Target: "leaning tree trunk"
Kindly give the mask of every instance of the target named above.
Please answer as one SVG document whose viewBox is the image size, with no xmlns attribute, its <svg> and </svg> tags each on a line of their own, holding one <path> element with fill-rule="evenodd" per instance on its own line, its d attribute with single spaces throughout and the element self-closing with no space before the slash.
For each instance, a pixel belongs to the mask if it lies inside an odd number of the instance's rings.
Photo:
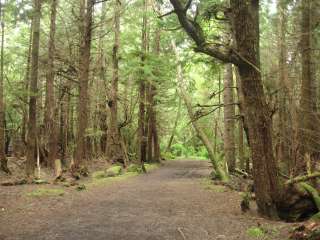
<svg viewBox="0 0 320 240">
<path fill-rule="evenodd" d="M 225 68 L 224 85 L 224 95 L 223 93 L 224 101 L 224 146 L 225 160 L 228 165 L 228 169 L 230 172 L 234 172 L 236 167 L 235 148 L 234 134 L 235 122 L 234 124 L 235 118 L 235 107 L 234 102 L 233 75 L 232 64 L 226 64 Z"/>
<path fill-rule="evenodd" d="M 221 180 L 224 181 L 228 181 L 228 176 L 221 165 L 220 166 L 215 156 L 214 149 L 209 139 L 197 121 L 197 120 L 193 111 L 192 103 L 185 90 L 184 85 L 183 87 L 184 82 L 182 68 L 176 48 L 175 42 L 173 40 L 172 42 L 172 46 L 174 50 L 177 60 L 177 77 L 179 88 L 179 94 L 180 96 L 183 100 L 187 108 L 188 114 L 189 116 L 196 133 L 199 138 L 204 145 L 208 153 L 209 157 L 213 164 L 213 167 L 216 173 L 216 177 Z"/>
<path fill-rule="evenodd" d="M 179 96 L 178 105 L 177 114 L 175 120 L 173 128 L 169 139 L 168 144 L 166 148 L 165 152 L 170 152 L 172 143 L 173 143 L 173 141 L 177 131 L 177 127 L 181 116 L 181 110 L 182 102 L 180 97 Z"/>
<path fill-rule="evenodd" d="M 259 0 L 248 1 L 238 0 L 231 0 L 230 3 L 232 11 L 232 23 L 236 44 L 236 48 L 237 54 L 248 64 L 239 64 L 238 67 L 241 80 L 241 89 L 243 93 L 243 105 L 246 110 L 245 120 L 249 126 L 249 135 L 252 158 L 254 182 L 256 195 L 256 200 L 259 212 L 263 215 L 271 217 L 277 217 L 277 211 L 276 204 L 279 199 L 279 186 L 276 160 L 273 155 L 272 132 L 272 124 L 270 111 L 266 101 L 261 78 L 259 54 Z"/>
<path fill-rule="evenodd" d="M 33 5 L 34 10 L 32 24 L 33 28 L 32 35 L 32 60 L 31 65 L 30 88 L 30 93 L 31 91 L 29 102 L 29 119 L 28 124 L 27 147 L 27 153 L 26 172 L 27 176 L 33 177 L 35 168 L 37 151 L 37 103 L 38 81 L 39 50 L 40 40 L 40 28 L 41 6 L 41 0 L 34 0 Z"/>
<path fill-rule="evenodd" d="M 80 19 L 82 20 L 80 29 L 81 39 L 80 45 L 79 66 L 79 89 L 78 112 L 78 125 L 77 134 L 75 155 L 74 164 L 71 170 L 74 173 L 79 172 L 79 170 L 86 172 L 86 155 L 87 141 L 86 132 L 88 125 L 88 112 L 89 98 L 88 91 L 89 73 L 91 50 L 91 42 L 94 0 L 88 0 L 85 8 L 85 0 L 81 0 L 81 9 L 82 15 Z"/>
</svg>

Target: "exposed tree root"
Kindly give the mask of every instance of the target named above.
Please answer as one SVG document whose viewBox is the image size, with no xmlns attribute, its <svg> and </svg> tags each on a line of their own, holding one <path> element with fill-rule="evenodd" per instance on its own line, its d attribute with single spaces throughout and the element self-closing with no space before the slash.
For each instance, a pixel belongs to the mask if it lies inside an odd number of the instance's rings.
<svg viewBox="0 0 320 240">
<path fill-rule="evenodd" d="M 10 170 L 7 166 L 3 165 L 1 165 L 0 170 L 9 175 L 11 175 L 12 174 Z"/>
<path fill-rule="evenodd" d="M 284 220 L 291 222 L 301 221 L 305 220 L 309 218 L 318 212 L 318 207 L 314 200 L 313 194 L 316 195 L 314 191 L 318 191 L 312 187 L 310 188 L 309 184 L 303 184 L 295 184 L 285 185 L 283 191 L 281 198 L 277 204 L 277 209 L 279 217 Z M 310 189 L 313 188 L 314 190 Z"/>
</svg>

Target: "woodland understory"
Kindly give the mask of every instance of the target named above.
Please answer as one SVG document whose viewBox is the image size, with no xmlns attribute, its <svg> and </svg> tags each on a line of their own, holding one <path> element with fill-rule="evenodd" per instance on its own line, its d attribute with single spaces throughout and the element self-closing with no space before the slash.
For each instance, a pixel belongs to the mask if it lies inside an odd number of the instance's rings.
<svg viewBox="0 0 320 240">
<path fill-rule="evenodd" d="M 96 163 L 113 171 L 133 169 L 146 173 L 149 165 L 180 157 L 208 158 L 212 164 L 212 179 L 218 183 L 244 192 L 241 207 L 244 212 L 249 209 L 250 201 L 256 201 L 259 214 L 266 218 L 295 222 L 317 217 L 320 209 L 320 165 L 319 77 L 320 51 L 320 2 L 316 0 L 171 0 L 164 1 L 149 0 L 1 0 L 0 5 L 1 28 L 0 55 L 0 160 L 2 185 L 45 183 L 79 180 L 91 175 Z M 238 183 L 246 183 L 244 188 L 237 189 Z"/>
</svg>

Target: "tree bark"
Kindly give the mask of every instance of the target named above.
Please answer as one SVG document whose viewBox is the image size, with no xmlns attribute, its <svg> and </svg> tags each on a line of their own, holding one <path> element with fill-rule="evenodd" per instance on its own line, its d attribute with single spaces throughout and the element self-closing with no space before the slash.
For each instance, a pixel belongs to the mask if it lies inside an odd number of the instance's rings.
<svg viewBox="0 0 320 240">
<path fill-rule="evenodd" d="M 93 19 L 93 12 L 94 0 L 81 0 L 80 20 L 81 18 L 80 29 L 81 39 L 80 43 L 79 66 L 79 90 L 78 113 L 78 123 L 75 154 L 74 165 L 72 170 L 77 172 L 82 169 L 86 169 L 86 162 L 87 158 L 86 154 L 87 142 L 86 132 L 88 125 L 88 115 L 89 97 L 88 93 L 89 73 L 90 64 L 91 48 L 92 23 Z M 87 3 L 85 6 L 85 2 Z"/>
<path fill-rule="evenodd" d="M 32 177 L 34 176 L 34 172 L 35 168 L 37 151 L 37 104 L 38 82 L 39 51 L 40 39 L 40 28 L 41 6 L 41 0 L 33 0 L 33 17 L 32 22 L 33 20 L 32 43 L 32 57 L 31 66 L 30 87 L 29 110 L 28 132 L 27 141 L 27 153 L 26 172 L 27 176 Z"/>
<path fill-rule="evenodd" d="M 235 151 L 234 130 L 235 112 L 233 88 L 233 75 L 232 64 L 227 64 L 225 65 L 224 88 L 224 116 L 224 146 L 225 160 L 228 165 L 229 172 L 234 172 L 236 165 Z"/>
<path fill-rule="evenodd" d="M 108 140 L 107 141 L 108 145 L 107 152 L 108 158 L 114 162 L 117 161 L 124 161 L 123 150 L 122 152 L 120 137 L 120 130 L 118 124 L 118 92 L 119 70 L 119 56 L 120 34 L 120 17 L 121 3 L 119 0 L 115 0 L 114 3 L 114 43 L 112 55 L 112 59 L 113 73 L 111 85 L 111 89 L 110 93 L 111 97 L 108 104 L 110 109 L 110 118 L 108 136 Z"/>
<path fill-rule="evenodd" d="M 247 64 L 243 63 L 238 65 L 239 72 L 241 80 L 241 89 L 243 93 L 243 105 L 246 110 L 245 120 L 249 126 L 249 135 L 252 158 L 253 166 L 253 171 L 256 199 L 259 212 L 263 215 L 274 218 L 277 218 L 277 211 L 276 204 L 280 196 L 280 186 L 278 180 L 277 164 L 273 155 L 272 132 L 272 128 L 271 113 L 266 101 L 261 78 L 259 54 L 259 0 L 244 1 L 240 0 L 231 0 L 230 3 L 232 11 L 232 26 L 234 33 L 236 44 L 236 50 L 241 57 L 245 59 Z"/>
<path fill-rule="evenodd" d="M 160 153 L 160 147 L 158 134 L 157 121 L 156 103 L 155 98 L 157 94 L 156 82 L 151 82 L 150 85 L 149 92 L 149 96 L 150 98 L 148 102 L 149 110 L 148 117 L 149 115 L 148 121 L 148 125 L 149 129 L 148 134 L 148 160 L 150 160 L 154 162 L 160 162 L 161 158 Z M 161 33 L 159 27 L 157 27 L 155 35 L 155 41 L 154 52 L 156 56 L 160 56 L 160 47 Z M 158 75 L 157 70 L 155 70 L 155 75 Z M 152 151 L 153 148 L 153 153 Z"/>
<path fill-rule="evenodd" d="M 279 91 L 278 96 L 278 113 L 278 130 L 279 136 L 277 150 L 277 160 L 281 162 L 285 163 L 288 172 L 292 172 L 289 170 L 292 169 L 292 162 L 290 154 L 289 138 L 290 140 L 294 136 L 289 136 L 293 133 L 288 130 L 289 119 L 288 118 L 289 113 L 287 110 L 288 108 L 287 101 L 288 98 L 291 103 L 289 92 L 291 89 L 288 82 L 288 75 L 287 56 L 286 33 L 287 29 L 286 4 L 284 0 L 278 0 L 277 6 L 278 12 L 278 43 L 279 55 L 278 62 L 279 72 L 278 85 L 281 90 Z"/>
<path fill-rule="evenodd" d="M 30 28 L 29 46 L 28 53 L 27 62 L 26 71 L 23 84 L 26 91 L 24 98 L 23 97 L 24 103 L 23 114 L 22 118 L 21 129 L 21 140 L 24 145 L 23 153 L 25 153 L 26 148 L 27 144 L 27 132 L 28 112 L 28 103 L 29 97 L 30 77 L 31 59 L 32 51 L 33 23 L 32 25 L 31 23 Z"/>
<path fill-rule="evenodd" d="M 47 164 L 52 167 L 54 167 L 54 162 L 56 158 L 57 150 L 57 128 L 56 124 L 57 120 L 57 112 L 55 100 L 54 85 L 55 75 L 54 66 L 55 44 L 56 23 L 56 19 L 58 0 L 51 0 L 51 18 L 49 39 L 48 48 L 48 66 L 46 78 L 46 88 L 45 109 L 45 113 L 44 122 L 46 138 L 45 142 L 48 146 L 48 151 Z"/>
<path fill-rule="evenodd" d="M 0 2 L 0 7 L 1 27 L 1 44 L 0 75 L 0 166 L 0 170 L 4 171 L 5 173 L 9 174 L 11 173 L 8 167 L 7 160 L 5 152 L 5 122 L 5 113 L 4 92 L 4 29 L 5 25 L 4 24 L 4 16 L 3 3 Z"/>
<path fill-rule="evenodd" d="M 108 154 L 107 153 L 107 129 L 108 131 L 107 116 L 106 102 L 107 96 L 107 84 L 106 73 L 107 67 L 105 51 L 104 45 L 104 41 L 103 37 L 100 37 L 99 42 L 100 60 L 99 58 L 100 68 L 99 74 L 100 82 L 99 87 L 103 86 L 102 91 L 100 88 L 100 96 L 98 110 L 99 108 L 99 125 L 100 129 L 102 132 L 102 134 L 100 138 L 100 148 L 102 155 Z M 101 22 L 104 22 L 106 19 L 106 2 L 103 2 L 102 7 Z M 101 36 L 103 36 L 105 26 L 101 24 Z"/>
<path fill-rule="evenodd" d="M 138 129 L 138 160 L 142 165 L 142 167 L 145 161 L 146 163 L 146 155 L 147 139 L 145 127 L 146 123 L 145 109 L 146 95 L 146 83 L 144 73 L 142 69 L 141 73 L 141 77 L 139 85 L 139 106 Z M 144 0 L 143 4 L 144 4 L 143 8 L 144 8 L 142 23 L 142 34 L 141 38 L 142 42 L 141 51 L 141 66 L 143 67 L 148 48 L 148 36 L 147 32 L 148 22 L 147 14 L 148 4 L 148 0 Z"/>
<path fill-rule="evenodd" d="M 311 12 L 312 4 L 312 0 L 301 0 L 302 7 L 301 28 L 301 56 L 302 72 L 301 95 L 299 113 L 299 123 L 298 152 L 295 175 L 296 174 L 306 173 L 307 169 L 306 155 L 310 155 L 313 162 L 319 154 L 318 155 L 320 138 L 319 135 L 319 123 L 317 115 L 317 107 L 316 88 L 317 90 L 315 75 L 312 50 L 313 46 L 313 38 L 311 22 L 312 20 Z"/>
</svg>

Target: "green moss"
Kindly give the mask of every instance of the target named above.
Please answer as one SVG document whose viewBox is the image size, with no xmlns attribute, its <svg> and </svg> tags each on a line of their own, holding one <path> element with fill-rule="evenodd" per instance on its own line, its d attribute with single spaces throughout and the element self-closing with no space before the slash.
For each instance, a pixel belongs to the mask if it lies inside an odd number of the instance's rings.
<svg viewBox="0 0 320 240">
<path fill-rule="evenodd" d="M 201 183 L 202 187 L 207 190 L 213 191 L 219 193 L 228 191 L 227 190 L 227 188 L 225 186 L 219 185 L 214 184 L 212 180 L 209 178 L 203 178 L 200 183 Z"/>
<path fill-rule="evenodd" d="M 139 175 L 138 173 L 134 172 L 128 172 L 114 177 L 98 178 L 92 178 L 92 181 L 89 183 L 85 184 L 86 188 L 88 188 L 96 186 L 106 185 L 114 182 L 121 181 L 125 180 L 131 177 Z"/>
<path fill-rule="evenodd" d="M 315 214 L 310 218 L 314 221 L 319 222 L 320 222 L 320 212 L 319 212 Z"/>
<path fill-rule="evenodd" d="M 109 168 L 108 168 L 105 173 L 106 173 L 106 176 L 109 177 L 115 177 L 121 174 L 122 172 L 122 167 L 120 166 L 114 166 Z"/>
<path fill-rule="evenodd" d="M 39 188 L 31 192 L 27 193 L 27 196 L 34 197 L 48 197 L 61 196 L 65 193 L 63 189 L 49 189 L 43 188 Z"/>
<path fill-rule="evenodd" d="M 143 171 L 140 165 L 136 164 L 130 164 L 126 171 L 128 172 L 143 173 Z M 158 168 L 159 166 L 159 164 L 153 164 L 145 163 L 144 166 L 146 170 L 147 171 L 151 171 Z"/>
<path fill-rule="evenodd" d="M 312 196 L 315 203 L 318 209 L 319 212 L 320 210 L 320 197 L 318 192 L 315 188 L 308 184 L 304 182 L 300 183 L 299 185 L 302 187 Z"/>
<path fill-rule="evenodd" d="M 144 164 L 146 171 L 150 171 L 158 168 L 159 166 L 159 164 L 151 164 L 145 163 L 147 164 Z"/>
<path fill-rule="evenodd" d="M 136 164 L 130 164 L 127 169 L 127 172 L 129 172 L 142 173 L 142 170 L 140 165 Z"/>
<path fill-rule="evenodd" d="M 107 176 L 106 177 L 106 172 L 104 171 L 95 171 L 97 172 L 93 172 L 92 177 L 97 179 L 106 178 Z"/>
<path fill-rule="evenodd" d="M 249 237 L 254 238 L 263 238 L 265 235 L 265 231 L 262 229 L 258 227 L 252 227 L 246 230 L 248 231 L 246 232 Z"/>
</svg>

